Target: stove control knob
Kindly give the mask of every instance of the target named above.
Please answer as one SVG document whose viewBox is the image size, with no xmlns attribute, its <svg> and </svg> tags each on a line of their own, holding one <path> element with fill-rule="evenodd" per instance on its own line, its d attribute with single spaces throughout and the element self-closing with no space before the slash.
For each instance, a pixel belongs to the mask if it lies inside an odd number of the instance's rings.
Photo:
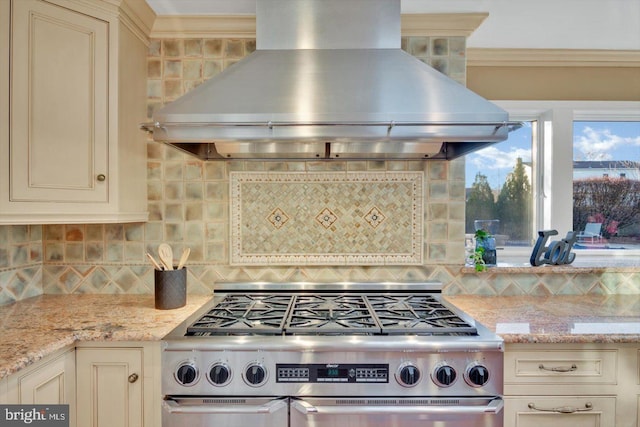
<svg viewBox="0 0 640 427">
<path fill-rule="evenodd" d="M 413 363 L 408 362 L 401 364 L 395 374 L 396 380 L 399 384 L 405 387 L 412 387 L 416 385 L 420 380 L 421 375 L 419 370 Z"/>
<path fill-rule="evenodd" d="M 481 364 L 477 362 L 472 362 L 467 368 L 465 374 L 465 380 L 470 386 L 475 387 L 480 387 L 485 385 L 489 380 L 489 372 L 487 368 Z"/>
<path fill-rule="evenodd" d="M 267 371 L 261 363 L 257 362 L 253 362 L 247 366 L 243 374 L 243 378 L 247 384 L 253 387 L 257 387 L 261 386 L 266 382 L 267 378 Z"/>
<path fill-rule="evenodd" d="M 177 382 L 185 386 L 192 386 L 197 382 L 199 374 L 198 370 L 193 362 L 182 362 L 178 367 L 175 372 L 174 376 Z"/>
<path fill-rule="evenodd" d="M 210 383 L 216 386 L 222 386 L 226 385 L 230 382 L 231 378 L 231 371 L 228 365 L 222 362 L 219 362 L 212 365 L 207 375 L 207 377 Z"/>
<path fill-rule="evenodd" d="M 457 374 L 455 369 L 449 365 L 444 363 L 437 365 L 432 374 L 432 379 L 435 384 L 442 387 L 449 387 L 455 382 L 457 378 Z"/>
</svg>

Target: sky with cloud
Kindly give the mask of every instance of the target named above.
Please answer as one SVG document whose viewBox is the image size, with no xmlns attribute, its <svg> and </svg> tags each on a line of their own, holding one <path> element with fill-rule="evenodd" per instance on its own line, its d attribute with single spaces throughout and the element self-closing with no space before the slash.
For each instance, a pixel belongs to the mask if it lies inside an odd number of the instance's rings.
<svg viewBox="0 0 640 427">
<path fill-rule="evenodd" d="M 616 160 L 629 160 L 640 161 L 640 122 L 575 122 L 574 127 L 574 160 L 593 160 L 597 161 Z"/>
<path fill-rule="evenodd" d="M 574 160 L 592 160 L 596 161 L 611 160 L 630 160 L 640 162 L 640 122 L 574 122 Z M 499 189 L 514 166 L 518 158 L 522 158 L 524 163 L 531 162 L 531 150 L 532 128 L 526 122 L 524 127 L 510 134 L 508 140 L 467 155 L 466 160 L 466 188 L 471 187 L 478 172 L 486 175 L 492 189 Z"/>
<path fill-rule="evenodd" d="M 527 163 L 531 163 L 531 151 L 532 129 L 530 124 L 525 121 L 525 126 L 509 134 L 508 140 L 500 143 L 494 144 L 486 148 L 467 155 L 466 160 L 466 187 L 470 188 L 474 181 L 477 173 L 479 172 L 486 176 L 492 189 L 499 189 L 504 182 L 508 174 L 513 170 L 518 158 L 522 158 L 523 162 Z"/>
</svg>

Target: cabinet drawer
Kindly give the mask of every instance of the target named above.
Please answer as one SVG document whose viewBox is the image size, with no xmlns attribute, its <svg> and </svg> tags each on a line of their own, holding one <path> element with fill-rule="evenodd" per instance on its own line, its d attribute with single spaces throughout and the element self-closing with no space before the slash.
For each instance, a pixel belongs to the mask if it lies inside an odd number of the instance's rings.
<svg viewBox="0 0 640 427">
<path fill-rule="evenodd" d="M 505 426 L 518 427 L 615 427 L 615 415 L 616 401 L 615 397 L 597 397 L 593 396 L 583 397 L 564 397 L 556 396 L 552 397 L 534 396 L 526 397 L 505 397 L 505 415 L 504 422 Z"/>
<path fill-rule="evenodd" d="M 522 351 L 506 352 L 505 357 L 505 384 L 617 384 L 617 350 L 609 350 L 593 351 L 587 350 L 566 350 Z"/>
</svg>

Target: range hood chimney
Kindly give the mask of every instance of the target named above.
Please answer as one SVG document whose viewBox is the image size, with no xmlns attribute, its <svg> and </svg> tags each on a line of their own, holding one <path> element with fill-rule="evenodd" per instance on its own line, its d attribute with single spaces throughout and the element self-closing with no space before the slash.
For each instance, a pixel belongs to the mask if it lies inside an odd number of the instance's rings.
<svg viewBox="0 0 640 427">
<path fill-rule="evenodd" d="M 152 133 L 155 141 L 167 143 L 205 160 L 244 159 L 452 159 L 507 138 L 509 131 L 519 127 L 519 123 L 509 122 L 507 112 L 401 50 L 400 0 L 257 0 L 257 50 L 241 61 L 154 113 L 153 122 L 141 126 Z"/>
</svg>

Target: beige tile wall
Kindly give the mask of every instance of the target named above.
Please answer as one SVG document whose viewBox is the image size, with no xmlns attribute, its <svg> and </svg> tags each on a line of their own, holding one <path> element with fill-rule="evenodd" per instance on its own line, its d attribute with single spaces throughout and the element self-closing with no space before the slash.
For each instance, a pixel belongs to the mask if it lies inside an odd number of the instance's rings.
<svg viewBox="0 0 640 427">
<path fill-rule="evenodd" d="M 148 201 L 150 220 L 147 224 L 113 225 L 45 226 L 45 292 L 55 293 L 78 292 L 152 292 L 152 275 L 144 256 L 145 251 L 156 252 L 158 244 L 166 240 L 179 254 L 186 246 L 191 249 L 189 281 L 190 292 L 209 292 L 213 281 L 226 280 L 378 280 L 383 278 L 397 280 L 426 279 L 438 274 L 442 264 L 462 265 L 464 186 L 464 163 L 460 161 L 448 162 L 364 161 L 342 162 L 202 162 L 173 148 L 149 141 L 148 146 Z M 230 266 L 230 211 L 229 176 L 232 171 L 286 172 L 420 172 L 424 175 L 423 242 L 424 264 L 409 268 L 388 266 L 382 270 L 355 266 L 348 268 L 316 267 L 294 268 L 290 266 Z M 148 116 L 152 116 L 154 110 L 175 99 L 255 50 L 255 41 L 244 39 L 152 40 L 148 58 Z M 464 84 L 465 76 L 465 41 L 463 37 L 438 38 L 412 37 L 402 39 L 403 48 Z"/>
<path fill-rule="evenodd" d="M 190 293 L 209 293 L 215 281 L 369 281 L 438 280 L 445 284 L 445 292 L 451 294 L 467 293 L 485 295 L 596 293 L 640 293 L 640 277 L 632 273 L 581 274 L 519 274 L 489 273 L 480 275 L 460 273 L 464 252 L 464 160 L 415 162 L 398 161 L 280 162 L 202 162 L 173 148 L 150 141 L 147 145 L 147 178 L 150 219 L 147 224 L 17 226 L 0 226 L 0 304 L 43 293 L 153 293 L 153 272 L 144 255 L 147 250 L 156 254 L 159 243 L 167 240 L 178 253 L 187 246 L 193 251 L 188 264 L 188 287 Z M 320 172 L 420 172 L 424 175 L 423 246 L 424 261 L 423 265 L 391 266 L 353 266 L 230 265 L 230 173 L 235 172 L 315 173 Z M 194 39 L 190 40 L 152 40 L 148 58 L 148 113 L 181 95 L 232 64 L 256 48 L 253 40 Z M 404 49 L 462 83 L 465 79 L 465 39 L 458 37 L 412 37 L 401 40 Z"/>
<path fill-rule="evenodd" d="M 0 305 L 23 299 L 43 293 L 42 282 L 42 229 L 41 225 L 17 225 L 13 226 L 0 226 Z"/>
</svg>

